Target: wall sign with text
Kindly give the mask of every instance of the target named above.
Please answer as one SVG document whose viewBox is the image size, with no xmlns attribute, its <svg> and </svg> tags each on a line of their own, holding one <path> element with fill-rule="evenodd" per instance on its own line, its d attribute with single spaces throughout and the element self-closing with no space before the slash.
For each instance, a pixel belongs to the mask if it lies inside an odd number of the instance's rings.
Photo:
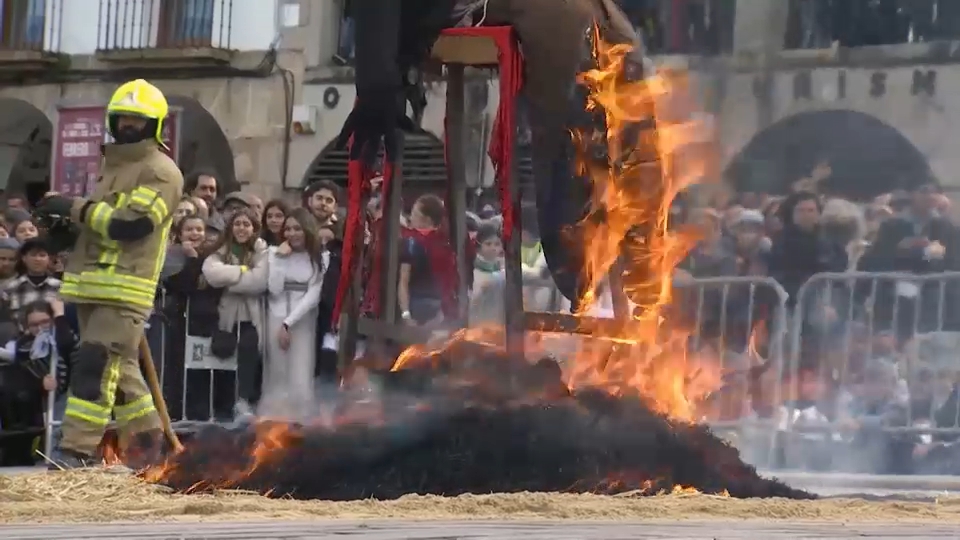
<svg viewBox="0 0 960 540">
<path fill-rule="evenodd" d="M 849 76 L 847 70 L 817 70 L 815 78 L 812 70 L 801 70 L 792 74 L 792 99 L 797 100 L 812 100 L 817 98 L 815 90 L 814 78 L 821 84 L 830 84 L 835 94 L 835 99 L 846 99 L 849 91 Z M 935 96 L 937 84 L 937 72 L 932 69 L 913 69 L 910 75 L 910 92 L 912 96 Z M 884 97 L 887 93 L 891 76 L 903 77 L 902 69 L 893 74 L 883 70 L 876 70 L 869 74 L 868 95 L 876 99 Z M 765 85 L 759 79 L 754 82 L 755 92 L 763 90 Z"/>
<path fill-rule="evenodd" d="M 54 140 L 51 173 L 51 189 L 68 196 L 83 196 L 90 192 L 99 175 L 101 160 L 101 146 L 111 141 L 105 125 L 105 108 L 101 106 L 87 106 L 85 107 L 61 107 L 58 112 L 58 117 Z M 170 155 L 176 161 L 178 157 L 179 143 L 179 111 L 172 110 L 164 122 L 163 133 L 164 142 L 170 149 Z"/>
</svg>

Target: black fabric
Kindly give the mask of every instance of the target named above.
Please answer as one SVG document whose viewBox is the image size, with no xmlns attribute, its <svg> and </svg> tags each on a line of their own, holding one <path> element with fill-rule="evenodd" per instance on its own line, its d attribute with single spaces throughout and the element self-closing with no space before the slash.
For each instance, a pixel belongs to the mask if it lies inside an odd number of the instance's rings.
<svg viewBox="0 0 960 540">
<path fill-rule="evenodd" d="M 398 129 L 409 132 L 419 130 L 406 115 L 406 100 L 410 101 L 415 111 L 424 109 L 424 94 L 419 81 L 408 80 L 409 73 L 422 65 L 441 31 L 449 25 L 456 0 L 398 0 L 390 3 L 377 0 L 357 0 L 348 6 L 355 25 L 355 69 L 357 100 L 337 140 L 337 146 L 343 149 L 352 136 L 354 143 L 351 158 L 373 163 L 382 145 L 388 159 L 396 154 L 398 142 L 396 135 Z"/>
<path fill-rule="evenodd" d="M 218 329 L 213 332 L 211 337 L 210 352 L 218 358 L 223 359 L 231 358 L 237 352 L 238 342 L 238 337 L 235 331 L 226 331 Z"/>
<path fill-rule="evenodd" d="M 73 199 L 65 196 L 56 195 L 43 198 L 35 209 L 37 213 L 47 216 L 69 216 L 73 205 Z"/>
<path fill-rule="evenodd" d="M 223 290 L 207 286 L 206 281 L 202 279 L 202 265 L 205 257 L 189 257 L 179 272 L 164 279 L 163 283 L 166 293 L 163 298 L 162 319 L 165 329 L 163 336 L 165 341 L 162 383 L 171 417 L 175 420 L 185 419 L 203 421 L 231 419 L 236 385 L 234 372 L 230 371 L 185 370 L 185 335 L 211 337 L 218 326 L 218 305 Z M 183 396 L 187 389 L 186 404 Z"/>
<path fill-rule="evenodd" d="M 399 260 L 401 264 L 408 264 L 411 268 L 408 289 L 411 301 L 422 299 L 440 300 L 440 293 L 437 283 L 433 276 L 430 259 L 424 247 L 415 238 L 405 238 L 401 247 Z"/>
<path fill-rule="evenodd" d="M 328 266 L 325 272 L 323 281 L 318 309 L 317 328 L 317 343 L 316 348 L 318 352 L 322 349 L 322 342 L 324 334 L 331 332 L 334 326 L 334 322 L 332 317 L 341 270 L 341 259 L 339 246 L 330 249 L 330 257 Z"/>
<path fill-rule="evenodd" d="M 43 417 L 45 393 L 42 387 L 42 382 L 35 375 L 18 363 L 5 363 L 0 366 L 0 467 L 15 466 L 33 466 L 36 460 L 33 450 L 34 440 L 43 434 Z"/>
<path fill-rule="evenodd" d="M 110 220 L 107 230 L 107 235 L 112 239 L 117 241 L 128 242 L 138 241 L 143 239 L 153 233 L 155 227 L 149 216 L 140 216 L 133 219 L 128 219 L 114 218 Z"/>
<path fill-rule="evenodd" d="M 109 361 L 109 351 L 102 343 L 81 342 L 76 354 L 73 373 L 70 382 L 70 389 L 73 395 L 82 400 L 93 402 L 98 402 L 102 396 L 102 380 Z"/>
<path fill-rule="evenodd" d="M 318 352 L 315 367 L 315 375 L 319 383 L 324 384 L 335 384 L 339 382 L 338 357 L 338 352 L 336 351 L 321 348 Z"/>
<path fill-rule="evenodd" d="M 256 404 L 259 400 L 261 394 L 262 372 L 262 357 L 260 352 L 259 337 L 256 329 L 250 322 L 242 322 L 239 326 L 239 334 L 237 356 L 237 385 L 239 398 L 245 400 L 251 404 Z"/>
<path fill-rule="evenodd" d="M 352 136 L 353 140 L 351 158 L 356 159 L 363 157 L 372 165 L 383 142 L 389 155 L 394 155 L 397 142 L 396 131 L 404 114 L 402 106 L 402 79 L 398 57 L 402 2 L 383 2 L 379 0 L 357 0 L 351 5 L 355 28 L 355 69 L 357 100 L 337 139 L 337 147 L 344 148 Z"/>
</svg>

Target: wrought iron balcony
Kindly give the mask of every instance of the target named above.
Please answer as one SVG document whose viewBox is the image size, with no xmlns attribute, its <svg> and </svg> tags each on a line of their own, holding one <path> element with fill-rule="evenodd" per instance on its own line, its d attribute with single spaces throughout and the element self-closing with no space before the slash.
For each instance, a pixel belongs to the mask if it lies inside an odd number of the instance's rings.
<svg viewBox="0 0 960 540">
<path fill-rule="evenodd" d="M 234 11 L 234 0 L 99 0 L 100 14 L 98 28 L 98 55 L 104 60 L 127 61 L 172 60 L 210 60 L 220 62 L 230 61 L 231 53 L 231 34 Z"/>
<path fill-rule="evenodd" d="M 64 0 L 0 0 L 0 67 L 6 68 L 23 69 L 32 66 L 41 68 L 57 61 L 60 50 L 60 33 Z"/>
</svg>

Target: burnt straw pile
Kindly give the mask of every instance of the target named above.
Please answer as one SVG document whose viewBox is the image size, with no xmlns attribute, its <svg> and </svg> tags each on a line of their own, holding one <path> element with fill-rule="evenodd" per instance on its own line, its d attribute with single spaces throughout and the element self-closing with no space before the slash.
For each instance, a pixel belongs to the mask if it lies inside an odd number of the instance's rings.
<svg viewBox="0 0 960 540">
<path fill-rule="evenodd" d="M 533 365 L 465 344 L 399 371 L 372 376 L 377 393 L 344 394 L 324 422 L 297 424 L 261 422 L 243 429 L 212 426 L 197 432 L 186 442 L 186 450 L 144 474 L 178 490 L 189 491 L 226 487 L 304 499 L 350 500 L 366 498 L 391 499 L 410 493 L 448 495 L 519 491 L 616 493 L 634 491 L 652 494 L 678 486 L 693 487 L 705 493 L 728 493 L 735 497 L 813 498 L 808 494 L 764 478 L 739 458 L 738 452 L 704 427 L 673 422 L 651 411 L 639 398 L 615 398 L 602 391 L 568 392 L 561 381 L 559 367 L 549 359 Z M 450 362 L 450 357 L 473 360 Z"/>
</svg>

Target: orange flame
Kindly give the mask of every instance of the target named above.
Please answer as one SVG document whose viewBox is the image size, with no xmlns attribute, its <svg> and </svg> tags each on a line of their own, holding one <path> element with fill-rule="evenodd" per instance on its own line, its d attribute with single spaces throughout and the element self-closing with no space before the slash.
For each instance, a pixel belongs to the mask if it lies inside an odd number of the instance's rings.
<svg viewBox="0 0 960 540">
<path fill-rule="evenodd" d="M 603 112 L 606 130 L 602 137 L 606 146 L 607 162 L 600 165 L 581 157 L 580 169 L 594 182 L 593 208 L 583 223 L 585 234 L 585 278 L 588 291 L 580 304 L 587 305 L 594 300 L 593 295 L 619 259 L 624 270 L 624 292 L 638 307 L 633 313 L 634 323 L 624 326 L 624 334 L 617 340 L 583 346 L 566 367 L 570 386 L 601 386 L 616 394 L 639 393 L 655 411 L 686 421 L 698 420 L 700 402 L 720 385 L 719 359 L 687 349 L 688 329 L 674 327 L 664 316 L 664 307 L 670 303 L 673 270 L 695 244 L 697 234 L 685 229 L 678 233 L 668 228 L 670 209 L 676 195 L 705 174 L 707 158 L 691 152 L 692 145 L 710 137 L 703 123 L 690 119 L 686 76 L 664 71 L 636 81 L 627 76 L 632 59 L 632 46 L 604 43 L 595 32 L 597 68 L 581 74 L 578 81 L 589 90 L 588 109 Z M 584 141 L 598 139 L 596 135 L 574 134 L 585 157 Z M 683 154 L 683 166 L 678 166 L 680 150 Z M 642 238 L 630 238 L 640 232 Z"/>
<path fill-rule="evenodd" d="M 706 129 L 702 124 L 676 112 L 684 106 L 686 79 L 678 73 L 661 73 L 638 80 L 627 78 L 632 46 L 604 43 L 595 29 L 597 67 L 579 75 L 578 81 L 588 90 L 588 110 L 604 113 L 606 133 L 572 133 L 579 151 L 578 170 L 593 182 L 592 206 L 583 222 L 586 293 L 580 304 L 587 307 L 595 301 L 595 292 L 619 259 L 623 263 L 627 295 L 633 300 L 648 298 L 650 302 L 638 305 L 633 322 L 623 325 L 622 336 L 578 339 L 575 353 L 564 361 L 564 375 L 569 389 L 588 386 L 604 388 L 617 395 L 629 394 L 642 396 L 654 410 L 680 420 L 697 421 L 700 402 L 720 385 L 719 358 L 687 351 L 688 330 L 668 327 L 661 311 L 671 300 L 671 278 L 674 268 L 686 256 L 697 237 L 689 231 L 675 232 L 668 229 L 668 216 L 675 195 L 704 175 L 706 160 L 689 153 L 690 143 L 703 142 Z M 394 371 L 442 357 L 453 346 L 464 341 L 479 341 L 491 345 L 502 341 L 502 330 L 475 328 L 460 331 L 441 347 L 412 346 L 403 352 L 393 366 Z M 624 247 L 630 235 L 643 230 L 642 249 L 632 251 Z M 588 157 L 598 142 L 606 146 L 607 159 L 601 163 Z M 656 119 L 655 130 L 648 129 L 632 143 L 627 136 L 643 125 L 651 126 Z M 684 167 L 675 167 L 677 153 L 684 149 Z"/>
</svg>

